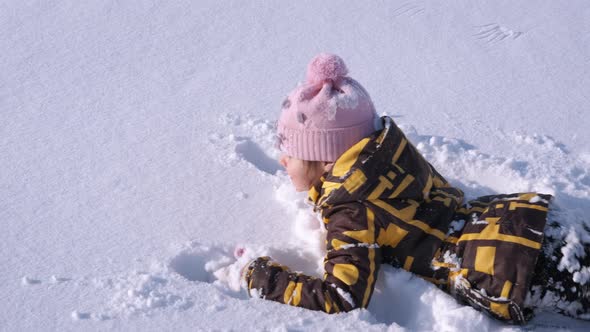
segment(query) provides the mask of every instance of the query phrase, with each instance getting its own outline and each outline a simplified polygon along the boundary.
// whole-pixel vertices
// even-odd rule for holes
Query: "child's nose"
[[[281,155],[279,158],[279,163],[285,168],[287,168],[287,158],[289,158],[285,155]]]

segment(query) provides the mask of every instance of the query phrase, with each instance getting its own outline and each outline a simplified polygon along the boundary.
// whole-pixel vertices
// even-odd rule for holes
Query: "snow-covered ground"
[[[590,323],[545,313],[523,328],[503,325],[468,307],[458,305],[451,297],[406,272],[383,267],[370,308],[332,316],[260,300],[252,300],[226,283],[234,272],[233,248],[239,244],[256,253],[267,253],[296,270],[320,275],[323,231],[277,164],[272,129],[284,97],[303,77],[308,60],[324,50],[341,55],[354,77],[369,91],[379,112],[393,116],[413,142],[441,173],[471,196],[531,190],[554,194],[573,224],[587,220],[590,209],[590,11],[589,1],[273,1],[47,1],[7,0],[0,5],[0,331],[55,330],[405,330],[590,330]]]

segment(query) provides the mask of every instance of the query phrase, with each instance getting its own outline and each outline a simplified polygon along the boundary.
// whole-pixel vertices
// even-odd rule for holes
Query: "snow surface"
[[[251,254],[267,254],[298,271],[321,276],[322,225],[293,190],[275,158],[273,125],[285,95],[303,79],[308,61],[320,51],[340,54],[352,74],[369,91],[379,112],[393,116],[428,160],[469,196],[533,190],[553,194],[574,229],[588,220],[590,193],[590,2],[586,1],[303,1],[282,2],[252,1],[52,1],[10,0],[0,2],[0,251],[0,331],[55,330],[393,330],[590,330],[590,323],[544,312],[523,328],[503,325],[468,307],[462,306],[428,283],[405,272],[386,267],[381,270],[370,309],[332,316],[248,297],[235,289],[236,265],[232,250],[239,245]],[[581,239],[570,250],[579,250]]]

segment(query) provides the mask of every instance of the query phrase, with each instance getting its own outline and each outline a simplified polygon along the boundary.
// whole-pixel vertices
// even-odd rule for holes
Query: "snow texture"
[[[576,272],[579,281],[589,280],[590,272],[576,264],[582,247],[590,243],[582,228],[590,226],[590,92],[590,2],[582,0],[554,1],[308,1],[282,3],[227,1],[10,1],[0,3],[0,223],[2,227],[0,238],[0,331],[200,330],[477,331],[558,330],[589,331],[590,323],[544,312],[523,328],[499,323],[406,272],[383,266],[369,308],[331,316],[249,297],[239,286],[241,268],[255,255],[267,255],[294,270],[321,277],[325,235],[321,220],[311,212],[304,195],[295,193],[276,159],[274,128],[283,98],[304,75],[308,61],[321,52],[338,53],[370,94],[379,113],[392,116],[420,152],[453,184],[465,190],[468,198],[495,193],[536,191],[554,194],[561,211],[553,215],[567,226],[553,233],[569,239],[560,267]],[[241,258],[233,257],[236,246],[245,249]],[[548,295],[543,300],[550,304],[559,301]]]

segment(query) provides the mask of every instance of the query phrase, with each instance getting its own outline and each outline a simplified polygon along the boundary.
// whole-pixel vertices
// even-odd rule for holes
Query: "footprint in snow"
[[[403,15],[405,16],[412,17],[425,11],[425,8],[418,2],[408,2],[397,8],[392,13],[394,18],[396,18]]]
[[[21,284],[24,285],[32,285],[41,284],[41,280],[36,279],[26,276],[24,276],[21,280]]]
[[[39,279],[34,278],[27,276],[23,276],[21,280],[21,284],[24,286],[31,285],[37,285],[42,283],[43,281]],[[49,278],[48,283],[53,284],[59,284],[72,280],[71,278],[58,277],[55,275],[53,275]]]
[[[484,41],[489,44],[507,39],[511,39],[514,40],[518,38],[523,35],[523,32],[512,30],[495,23],[491,23],[486,25],[476,26],[476,32],[473,36],[478,39]]]

